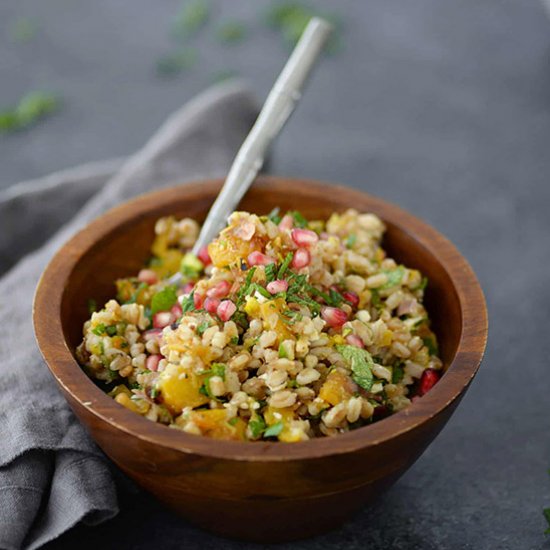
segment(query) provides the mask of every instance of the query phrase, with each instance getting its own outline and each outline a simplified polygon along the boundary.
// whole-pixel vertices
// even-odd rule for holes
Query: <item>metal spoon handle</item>
[[[253,127],[239,150],[226,179],[224,185],[209,212],[193,249],[195,254],[213,239],[225,225],[228,217],[235,209],[260,170],[263,164],[268,147],[286,122],[300,98],[303,87],[332,30],[332,26],[323,19],[313,17],[308,24],[295,48],[269,94],[263,107]]]

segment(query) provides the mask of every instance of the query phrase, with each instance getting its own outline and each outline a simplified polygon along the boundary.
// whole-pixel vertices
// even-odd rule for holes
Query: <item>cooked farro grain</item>
[[[255,441],[263,439],[296,442],[319,436],[331,436],[364,426],[402,409],[430,389],[438,379],[443,367],[422,301],[426,282],[420,272],[397,263],[380,247],[385,227],[378,217],[349,210],[326,221],[308,222],[299,212],[290,212],[281,219],[276,212],[261,217],[245,212],[234,212],[225,231],[196,257],[188,252],[198,236],[199,226],[191,219],[162,218],[156,223],[151,262],[136,277],[116,281],[117,299],[109,301],[84,324],[84,340],[77,350],[79,361],[90,376],[100,381],[118,403],[151,420],[193,434],[217,438]],[[167,278],[180,269],[185,283],[179,288],[168,285]]]

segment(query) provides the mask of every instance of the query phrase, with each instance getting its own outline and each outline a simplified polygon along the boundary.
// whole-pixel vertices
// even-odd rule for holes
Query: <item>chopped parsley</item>
[[[194,296],[194,291],[192,291],[188,296],[184,296],[181,302],[181,305],[183,313],[185,313],[196,310],[195,309]]]
[[[277,225],[281,222],[280,209],[279,207],[275,207],[268,215],[267,218],[275,224]]]
[[[355,234],[351,233],[348,237],[345,243],[346,247],[352,249],[355,243],[356,243],[357,237]]]
[[[307,227],[308,223],[307,219],[298,211],[289,211],[288,214],[292,216],[294,220],[294,225],[299,228],[303,228]]]
[[[268,264],[265,268],[265,271],[267,283],[273,282],[276,278],[277,269],[275,263],[270,263],[272,264]]]
[[[104,335],[106,331],[106,327],[102,322],[100,325],[99,323],[96,327],[92,329],[92,333],[99,336]]]
[[[277,437],[282,431],[284,427],[283,423],[284,422],[280,421],[268,427],[265,431],[263,435],[264,438],[273,437]]]
[[[251,417],[250,421],[248,422],[248,426],[253,439],[259,438],[266,429],[266,424],[262,416],[256,414]]]
[[[402,364],[397,364],[393,366],[392,371],[392,384],[398,384],[403,380],[404,376],[404,369]]]
[[[196,332],[201,336],[203,335],[206,330],[210,327],[210,325],[208,321],[204,321],[197,326]]]
[[[279,269],[277,276],[278,279],[282,279],[284,276],[288,268],[292,261],[294,255],[293,252],[289,252],[286,256]]]
[[[350,364],[352,372],[352,378],[359,386],[369,392],[373,384],[373,375],[372,368],[374,364],[371,356],[369,352],[363,349],[354,346],[346,345],[337,345],[336,349]]]
[[[176,287],[172,285],[166,287],[162,290],[153,295],[151,303],[151,311],[153,315],[160,311],[166,311],[170,309],[177,301]]]
[[[435,336],[428,336],[423,338],[422,339],[422,340],[424,344],[427,348],[430,355],[430,356],[434,356],[438,355],[438,345]]]

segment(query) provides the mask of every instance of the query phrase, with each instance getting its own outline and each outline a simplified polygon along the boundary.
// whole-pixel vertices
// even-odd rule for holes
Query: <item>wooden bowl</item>
[[[222,182],[206,181],[147,194],[114,209],[84,228],[57,253],[43,274],[35,295],[34,324],[39,347],[69,404],[103,451],[128,475],[149,492],[195,524],[222,535],[261,542],[282,541],[311,536],[336,527],[350,517],[357,509],[376,498],[410,467],[447,422],[476,373],[486,346],[487,316],[483,293],[469,264],[446,238],[422,221],[391,204],[352,189],[303,180],[261,176],[242,202],[241,209],[263,214],[280,205],[282,211],[298,208],[308,218],[327,218],[332,212],[352,208],[377,214],[388,225],[384,245],[390,255],[406,265],[420,269],[429,279],[426,301],[447,370],[437,386],[406,409],[375,424],[332,438],[321,438],[299,443],[219,441],[191,435],[154,423],[122,407],[101,391],[80,368],[73,354],[82,337],[82,323],[88,318],[87,300],[92,297],[102,303],[114,295],[113,280],[135,274],[149,257],[154,224],[160,216],[172,215],[203,220]]]

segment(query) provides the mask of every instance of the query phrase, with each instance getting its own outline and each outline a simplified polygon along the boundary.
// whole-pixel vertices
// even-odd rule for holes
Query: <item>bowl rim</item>
[[[462,318],[461,333],[455,356],[438,384],[427,394],[404,409],[379,422],[330,438],[319,438],[288,444],[277,442],[243,442],[219,440],[191,435],[151,421],[119,405],[91,381],[78,364],[65,341],[60,312],[66,283],[81,256],[99,240],[119,226],[155,208],[166,205],[175,192],[178,197],[215,194],[222,184],[222,179],[200,180],[143,194],[111,209],[87,225],[66,242],[49,262],[37,285],[33,306],[33,323],[38,346],[50,371],[64,392],[98,419],[141,440],[180,452],[222,459],[270,462],[309,459],[354,452],[360,449],[379,445],[418,427],[444,411],[460,398],[476,374],[486,348],[488,325],[487,309],[483,292],[470,265],[450,241],[427,223],[391,203],[356,189],[321,181],[279,176],[259,176],[252,188],[288,191],[289,186],[311,195],[328,191],[344,193],[352,206],[355,199],[368,200],[376,214],[406,232],[438,259],[452,281],[459,300]]]

